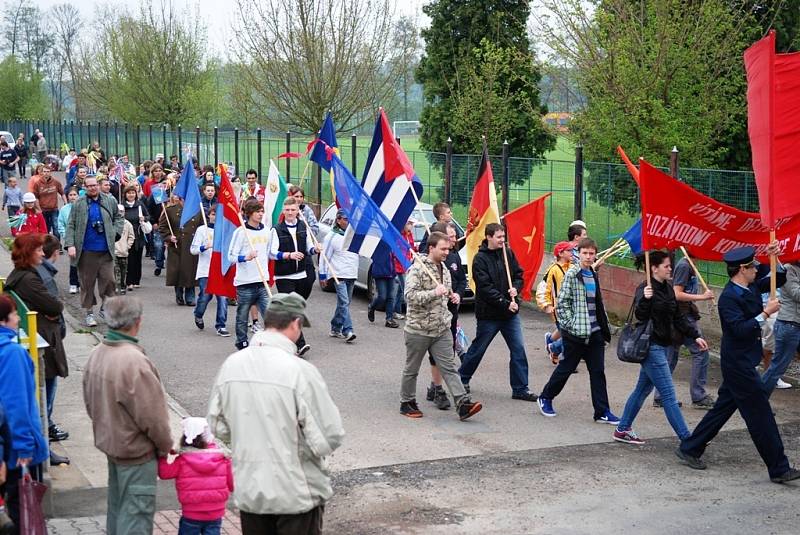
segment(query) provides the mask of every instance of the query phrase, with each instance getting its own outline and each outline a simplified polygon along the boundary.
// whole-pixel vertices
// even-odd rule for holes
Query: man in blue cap
[[[800,478],[800,471],[790,466],[769,401],[756,368],[762,357],[761,326],[769,316],[780,308],[778,300],[772,296],[763,308],[760,294],[769,290],[769,266],[759,264],[755,259],[755,250],[750,246],[733,249],[723,256],[730,279],[719,298],[718,307],[722,330],[721,351],[721,368],[723,379],[715,405],[700,422],[690,437],[682,441],[675,453],[692,468],[700,470],[707,468],[701,458],[707,445],[714,438],[737,409],[740,413],[756,447],[766,465],[772,482],[783,483]],[[780,251],[778,241],[772,241],[767,250],[767,254],[776,254]],[[778,286],[785,282],[785,273],[777,272]]]

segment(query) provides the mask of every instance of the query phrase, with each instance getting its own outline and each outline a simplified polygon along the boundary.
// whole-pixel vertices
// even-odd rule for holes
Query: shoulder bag
[[[622,362],[641,363],[648,357],[652,327],[652,319],[642,322],[634,322],[634,310],[637,303],[635,298],[630,309],[624,326],[619,336],[617,348],[617,356]]]

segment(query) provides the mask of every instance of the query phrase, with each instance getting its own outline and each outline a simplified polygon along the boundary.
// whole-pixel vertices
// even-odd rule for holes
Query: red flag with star
[[[541,197],[506,214],[503,219],[506,227],[507,241],[524,272],[521,298],[529,301],[532,297],[532,288],[542,261],[545,249],[545,230],[544,226],[546,209],[545,200],[552,194],[548,193]]]

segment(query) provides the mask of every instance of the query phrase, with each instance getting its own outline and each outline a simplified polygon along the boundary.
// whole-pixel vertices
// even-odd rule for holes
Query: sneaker
[[[104,310],[102,307],[101,307],[98,312],[97,317],[100,320],[104,322],[106,321]]]
[[[654,408],[663,408],[663,402],[661,398],[654,398],[653,405]],[[681,401],[678,401],[678,408],[682,408],[683,405]]]
[[[705,470],[707,467],[706,463],[701,459],[697,457],[692,456],[682,451],[679,446],[675,451],[676,455],[682,460],[691,468],[697,470]]]
[[[300,357],[302,357],[311,350],[311,346],[308,344],[306,344],[298,350],[297,355]]]
[[[96,327],[97,323],[95,319],[94,314],[90,313],[85,317],[85,322],[86,326],[91,327]]]
[[[423,418],[423,413],[419,408],[415,399],[407,402],[401,402],[400,410],[400,414],[401,414],[410,418]]]
[[[204,321],[202,317],[199,317],[195,316],[194,319],[195,325],[196,325],[198,329],[203,330],[204,328]]]
[[[128,285],[127,287],[127,291],[134,291],[134,286],[132,285]]]
[[[426,396],[426,400],[429,401],[433,402],[435,398],[436,388],[436,384],[435,386],[432,382],[427,388]]]
[[[75,285],[70,285],[69,288],[69,294],[73,295],[78,293],[78,287]]]
[[[793,387],[793,385],[782,380],[780,377],[777,381],[776,385],[776,389],[789,389]]]
[[[641,445],[645,444],[645,441],[638,437],[635,432],[631,430],[623,431],[615,430],[613,433],[613,440],[623,443],[637,445]]]
[[[391,328],[397,328],[400,326],[399,325],[393,318],[392,320],[388,320],[385,322],[385,326]]]
[[[538,399],[538,404],[541,414],[546,417],[554,417],[558,414],[555,411],[552,406],[552,400],[540,397]]]
[[[463,384],[463,386],[465,390],[466,393],[469,394],[471,393],[470,385],[468,384]]]
[[[223,327],[216,330],[218,336],[223,337],[229,337],[232,335],[231,334],[227,329]]]
[[[139,284],[134,284],[133,287],[134,289],[138,289],[142,286]]]
[[[352,332],[347,333],[344,337],[346,343],[353,343],[357,337],[355,333],[351,331]]]
[[[796,468],[792,467],[786,472],[778,476],[770,478],[773,483],[779,483],[779,484],[795,480],[800,479],[800,471]]]
[[[51,442],[57,442],[65,440],[69,438],[69,433],[65,431],[57,424],[51,424],[48,429],[48,437]]]
[[[716,400],[712,395],[707,395],[703,398],[695,402],[692,402],[692,408],[697,409],[703,410],[707,410],[711,409],[714,405]]]
[[[553,354],[550,348],[550,344],[552,343],[552,333],[548,331],[548,332],[545,333],[545,350],[547,354],[547,356],[551,361],[552,363],[553,355]]]
[[[599,423],[614,425],[619,425],[620,419],[616,416],[609,410],[606,410],[605,414],[599,418],[596,418],[594,422]]]
[[[251,324],[250,329],[253,334],[254,334],[263,330],[261,325],[259,324],[258,320],[254,320]]]
[[[343,339],[345,338],[345,335],[342,333],[337,331],[331,330],[329,333],[329,337]]]
[[[375,313],[374,309],[368,307],[368,314],[367,312],[368,319],[371,323],[375,321]]]
[[[59,455],[51,451],[50,456],[50,466],[54,467],[64,465],[70,465],[70,460],[68,457]]]
[[[154,271],[154,276],[159,277],[162,271],[162,269],[161,268],[155,268]]]
[[[527,392],[520,394],[512,394],[512,399],[517,400],[522,400],[532,402],[537,402],[538,397],[535,393]]]
[[[395,313],[394,316],[395,319],[400,320],[405,320],[406,316],[404,314],[400,313]]]
[[[434,403],[439,410],[446,410],[450,408],[451,404],[447,395],[445,391],[442,386],[437,386],[435,389]]]
[[[458,408],[459,419],[462,421],[466,420],[476,414],[482,410],[482,404],[479,402],[466,401],[461,403],[461,404]]]

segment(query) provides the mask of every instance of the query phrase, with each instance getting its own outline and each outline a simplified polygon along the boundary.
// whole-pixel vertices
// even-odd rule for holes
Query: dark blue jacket
[[[17,332],[0,325],[0,405],[4,406],[6,419],[10,432],[11,442],[4,447],[6,462],[10,468],[16,467],[18,458],[31,457],[33,464],[38,464],[46,460],[49,455],[48,443],[43,435],[38,405],[36,400],[33,363],[27,351],[19,344],[13,341]]]
[[[371,272],[373,278],[393,278],[396,276],[396,272],[392,256],[391,254],[376,254],[372,260]]]
[[[763,263],[759,267],[755,282],[746,289],[730,281],[726,285],[718,301],[718,308],[722,330],[721,349],[721,365],[726,366],[732,366],[753,368],[762,360],[761,328],[756,318],[764,310],[760,294],[769,290],[769,266]],[[777,272],[777,287],[782,286],[785,282],[785,272]]]

